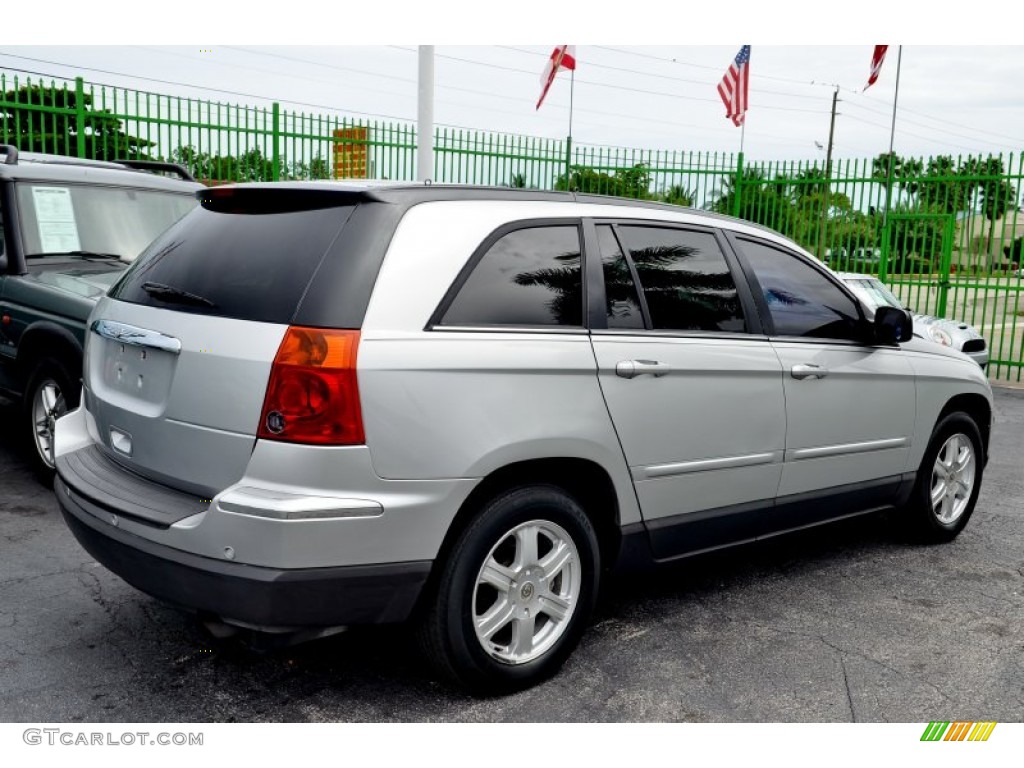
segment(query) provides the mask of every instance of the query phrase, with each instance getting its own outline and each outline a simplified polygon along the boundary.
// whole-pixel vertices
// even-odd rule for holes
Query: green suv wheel
[[[69,411],[77,407],[79,399],[79,389],[73,384],[76,380],[69,372],[66,365],[58,359],[48,358],[37,363],[30,377],[25,393],[25,411],[34,449],[32,459],[37,477],[44,485],[51,487],[55,473],[54,454],[54,441],[55,421]]]

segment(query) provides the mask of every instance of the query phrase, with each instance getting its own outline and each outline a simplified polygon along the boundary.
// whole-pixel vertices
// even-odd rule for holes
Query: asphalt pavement
[[[52,491],[41,488],[28,469],[27,450],[14,436],[15,408],[0,405],[0,722],[384,721],[861,721],[924,722],[937,720],[1024,721],[1024,390],[998,389],[991,454],[978,507],[965,532],[951,545],[921,546],[904,542],[878,517],[863,518],[700,559],[643,577],[617,581],[608,589],[581,644],[559,675],[536,688],[506,697],[475,699],[436,681],[416,651],[406,627],[366,628],[284,650],[260,651],[237,639],[216,640],[191,618],[135,590],[91,560],[62,522]]]

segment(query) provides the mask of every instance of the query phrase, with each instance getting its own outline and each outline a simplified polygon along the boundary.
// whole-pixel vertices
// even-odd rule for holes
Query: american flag
[[[883,63],[887,51],[888,45],[875,45],[871,63],[871,68],[869,78],[867,84],[863,90],[865,90],[876,82],[879,76],[881,67]]]
[[[726,108],[726,116],[732,119],[734,125],[739,126],[743,125],[748,104],[749,63],[751,46],[743,45],[735,58],[734,62],[730,65],[718,87],[718,92]]]
[[[576,70],[575,45],[562,45],[555,47],[550,56],[544,71],[541,76],[542,91],[536,106],[538,110],[550,88],[559,69]]]

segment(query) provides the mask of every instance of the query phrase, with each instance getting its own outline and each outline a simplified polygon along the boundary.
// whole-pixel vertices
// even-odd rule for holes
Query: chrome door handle
[[[802,364],[793,366],[791,370],[791,374],[793,378],[801,380],[809,378],[822,379],[828,375],[828,369],[814,364]]]
[[[640,375],[648,374],[658,377],[666,375],[671,369],[669,365],[658,361],[646,360],[632,360],[628,361],[621,361],[616,364],[615,372],[617,376],[630,379]]]

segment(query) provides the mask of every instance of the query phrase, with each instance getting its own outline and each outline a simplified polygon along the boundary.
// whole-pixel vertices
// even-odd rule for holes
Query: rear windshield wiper
[[[122,260],[122,255],[115,253],[107,253],[84,250],[70,250],[68,251],[47,252],[28,254],[25,258],[41,258],[53,256],[77,256],[86,259]]]
[[[204,297],[163,284],[152,282],[142,283],[142,289],[152,296],[165,302],[210,307],[216,307],[215,303]]]

